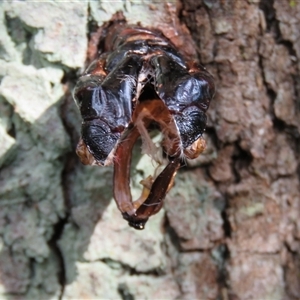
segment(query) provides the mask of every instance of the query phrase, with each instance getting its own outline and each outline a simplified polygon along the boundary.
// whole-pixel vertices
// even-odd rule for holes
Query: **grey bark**
[[[300,215],[299,169],[300,127],[300,73],[300,5],[298,1],[279,0],[193,1],[186,0],[181,3],[113,2],[4,2],[0,4],[0,202],[0,291],[2,299],[265,299],[300,299],[300,294]],[[145,231],[139,232],[129,227],[121,217],[112,198],[112,169],[82,166],[74,153],[80,130],[80,117],[70,94],[78,75],[84,70],[89,32],[95,23],[100,26],[118,10],[122,10],[130,23],[139,22],[169,30],[172,22],[184,25],[190,32],[200,60],[215,77],[217,92],[209,110],[208,128],[205,137],[208,145],[205,153],[182,169],[177,176],[175,185],[167,197],[163,211],[148,221]],[[134,162],[133,193],[138,190],[141,172],[150,172],[150,163],[144,157]],[[179,19],[173,18],[176,7]]]

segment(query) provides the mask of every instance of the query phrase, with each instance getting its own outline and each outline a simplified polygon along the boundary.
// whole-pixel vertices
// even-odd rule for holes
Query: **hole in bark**
[[[267,23],[267,29],[270,30],[271,24],[275,19],[276,14],[275,13],[274,4],[274,0],[261,0],[260,5],[259,3],[259,8],[264,12]]]
[[[221,260],[217,262],[218,270],[218,282],[221,289],[226,288],[228,288],[228,273],[226,267],[226,263],[230,258],[230,253],[226,244],[221,244],[217,249],[218,252],[221,259]],[[222,298],[223,297],[219,298],[222,299]]]
[[[134,295],[131,294],[128,287],[125,283],[122,283],[118,285],[118,292],[120,295],[122,299],[123,300],[133,300],[135,299]]]
[[[281,120],[275,117],[273,119],[273,123],[274,129],[275,129],[280,132],[284,131],[286,126],[285,123]]]
[[[209,135],[214,146],[218,149],[220,149],[221,148],[220,141],[218,138],[216,131],[214,127],[207,127],[205,131],[206,134]]]
[[[74,71],[64,72],[64,73],[63,77],[61,81],[62,84],[70,83],[68,84],[72,83],[72,87],[69,88],[70,91],[72,91],[74,86],[75,86],[76,81],[78,80],[78,76],[77,72],[73,70]]]
[[[167,216],[165,216],[165,218],[163,228],[165,228],[165,229],[166,234],[168,234],[170,238],[170,240],[172,244],[176,249],[179,252],[183,251],[182,250],[180,243],[179,237],[178,236],[175,231],[173,227],[171,227],[169,220]]]
[[[281,37],[280,29],[279,26],[279,22],[276,18],[276,11],[274,7],[274,0],[261,0],[259,7],[264,13],[267,25],[267,31],[273,33],[274,37],[277,42],[280,42],[282,38]]]
[[[97,31],[99,28],[99,26],[95,20],[91,19],[90,19],[88,23],[88,31],[89,35],[88,37],[90,40],[92,33],[98,32]],[[90,11],[90,6],[89,9]]]
[[[225,237],[227,237],[231,238],[231,233],[232,229],[228,218],[228,214],[227,214],[226,210],[228,207],[228,203],[226,203],[226,205],[224,209],[221,214],[221,216],[223,220],[223,229]]]
[[[247,151],[241,148],[240,145],[236,144],[236,148],[234,153],[232,157],[233,165],[233,173],[235,174],[236,182],[237,183],[239,183],[241,180],[243,176],[243,174],[248,173],[248,169],[249,167],[252,163],[253,159],[250,153]]]
[[[67,222],[68,215],[64,218],[59,220],[53,227],[53,235],[49,241],[48,243],[53,252],[56,256],[59,264],[58,277],[58,281],[61,286],[61,292],[60,290],[59,300],[62,299],[66,282],[66,273],[64,259],[63,255],[57,243],[59,240],[63,232],[65,225]]]
[[[14,123],[12,121],[11,126],[7,133],[9,133],[7,134],[14,138],[16,138],[16,132]]]

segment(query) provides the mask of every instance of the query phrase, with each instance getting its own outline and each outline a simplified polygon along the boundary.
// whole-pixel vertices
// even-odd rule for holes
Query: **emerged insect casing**
[[[198,156],[204,150],[204,143],[202,137],[206,124],[206,117],[205,113],[214,94],[214,83],[211,75],[202,67],[191,61],[187,61],[167,38],[160,31],[134,26],[129,26],[122,20],[109,25],[105,30],[107,34],[102,37],[101,43],[104,52],[87,70],[77,83],[74,93],[74,97],[82,116],[82,138],[77,147],[77,153],[83,163],[90,164],[106,165],[114,163],[115,172],[114,179],[114,196],[120,210],[131,226],[141,230],[149,217],[159,211],[166,193],[170,189],[182,158],[186,157],[192,159]],[[164,136],[161,146],[170,160],[163,172],[151,181],[151,188],[145,188],[144,193],[136,203],[132,202],[129,184],[131,156],[132,147],[140,135],[146,143],[149,139],[148,132],[153,124],[159,127]]]

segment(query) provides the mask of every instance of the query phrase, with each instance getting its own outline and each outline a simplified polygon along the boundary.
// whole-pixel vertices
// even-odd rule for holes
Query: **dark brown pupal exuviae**
[[[160,31],[141,27],[128,25],[123,20],[113,22],[107,26],[101,39],[101,43],[103,52],[97,60],[92,63],[85,73],[79,80],[74,91],[74,98],[81,112],[82,120],[81,138],[77,147],[77,152],[83,164],[94,164],[102,166],[114,164],[114,198],[123,217],[134,229],[143,229],[149,217],[157,213],[162,207],[164,198],[173,185],[175,176],[184,159],[194,159],[205,149],[205,143],[202,136],[206,126],[206,112],[215,91],[213,78],[204,68],[193,61],[183,57],[176,47]],[[153,177],[149,176],[142,181],[143,188],[141,196],[133,202],[129,183],[132,148],[140,136],[149,154],[155,161],[156,154],[151,152],[157,147],[150,147],[153,143],[148,132],[154,128],[159,129],[163,135],[161,143],[161,150],[167,158],[167,164],[161,173]]]

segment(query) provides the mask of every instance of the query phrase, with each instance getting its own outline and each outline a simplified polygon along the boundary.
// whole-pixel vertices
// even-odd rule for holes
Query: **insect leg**
[[[132,198],[130,188],[130,170],[132,151],[134,145],[136,141],[139,136],[138,130],[134,127],[129,132],[127,136],[119,144],[116,150],[115,155],[114,171],[113,186],[114,198],[119,209],[122,213],[126,213],[128,215],[135,215],[135,210],[134,206],[132,202]]]
[[[152,185],[149,195],[144,203],[143,202],[134,215],[130,215],[126,213],[123,213],[123,218],[127,220],[130,226],[136,229],[144,229],[145,224],[148,220],[149,217],[157,213],[162,208],[164,197],[165,199],[166,194],[173,184],[174,176],[175,178],[176,173],[180,166],[180,158],[175,158],[177,159],[172,160],[158,176]]]

